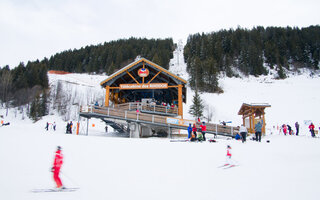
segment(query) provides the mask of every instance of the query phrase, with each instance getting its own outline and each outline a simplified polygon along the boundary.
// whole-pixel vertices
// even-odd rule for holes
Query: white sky
[[[37,59],[41,60],[45,57],[49,58],[53,54],[65,50],[83,47],[87,45],[102,43],[123,38],[135,37],[158,38],[165,38],[172,37],[176,42],[180,39],[186,41],[188,35],[200,32],[209,32],[238,27],[249,28],[260,25],[265,27],[270,26],[290,26],[305,27],[320,24],[320,0],[266,0],[262,1],[256,0],[0,0],[0,67],[9,64],[11,68],[16,66],[21,62],[33,61]]]

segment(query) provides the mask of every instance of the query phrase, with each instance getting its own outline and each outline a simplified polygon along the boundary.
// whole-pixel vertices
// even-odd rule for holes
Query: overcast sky
[[[37,59],[41,60],[45,57],[49,58],[55,53],[70,49],[79,48],[89,45],[102,43],[123,38],[135,37],[158,38],[165,38],[172,37],[176,43],[180,38],[185,42],[189,34],[217,31],[223,29],[242,27],[250,29],[255,26],[279,26],[284,27],[289,26],[304,27],[320,24],[320,0],[266,0],[262,1],[256,0],[0,0],[0,67],[8,64],[11,68],[16,66],[21,62],[33,61]]]

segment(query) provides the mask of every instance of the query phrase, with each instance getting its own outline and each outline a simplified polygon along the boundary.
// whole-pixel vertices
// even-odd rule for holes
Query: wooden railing
[[[149,123],[156,125],[170,126],[176,128],[187,129],[188,125],[191,124],[196,123],[196,126],[199,132],[200,130],[200,123],[194,122],[196,121],[164,116],[156,114],[150,114],[138,112],[134,110],[126,110],[126,106],[120,106],[116,108],[112,107],[85,106],[80,106],[80,113],[89,115],[93,117],[94,113],[99,115],[118,119]],[[230,136],[234,137],[236,133],[240,131],[238,127],[228,126],[218,124],[206,123],[207,129],[207,133],[217,134],[221,135]]]
[[[178,107],[170,107],[159,105],[157,105],[150,103],[132,102],[128,103],[120,104],[114,106],[114,108],[117,108],[125,110],[137,110],[137,109],[142,112],[148,111],[147,112],[161,113],[173,115],[178,115]]]

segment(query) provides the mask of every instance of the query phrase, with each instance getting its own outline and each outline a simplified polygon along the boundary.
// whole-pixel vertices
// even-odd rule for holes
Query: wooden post
[[[178,115],[180,115],[183,120],[183,110],[182,95],[182,87],[184,87],[180,84],[179,86],[178,84]]]
[[[265,127],[265,115],[264,112],[262,117],[263,121],[263,126],[262,131],[265,135],[266,132]]]
[[[109,96],[110,91],[109,86],[106,86],[105,90],[106,88],[105,102],[105,106],[108,107],[109,105],[109,98],[110,94]]]

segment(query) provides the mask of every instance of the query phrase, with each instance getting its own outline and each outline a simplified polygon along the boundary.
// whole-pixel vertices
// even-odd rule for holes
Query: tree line
[[[140,56],[152,61],[165,68],[168,69],[170,60],[173,56],[174,44],[172,39],[152,39],[130,38],[128,39],[121,39],[116,41],[106,42],[103,44],[87,46],[76,50],[70,50],[55,54],[48,59],[45,58],[42,62],[50,69],[55,70],[61,70],[69,72],[85,73],[105,73],[109,75],[121,68],[134,61],[137,56]]]
[[[263,27],[259,26],[250,30],[241,28],[225,30],[204,34],[197,33],[189,36],[184,51],[184,56],[190,78],[189,82],[192,88],[200,91],[211,92],[223,92],[218,84],[218,73],[223,72],[229,77],[237,76],[236,71],[240,71],[246,75],[253,75],[257,76],[269,73],[266,66],[276,70],[280,79],[286,78],[285,69],[290,70],[296,70],[300,68],[319,69],[320,49],[320,26],[311,26],[306,28],[288,27],[284,28],[278,27]]]
[[[48,98],[50,93],[48,84],[49,84],[47,74],[48,70],[61,70],[69,72],[86,73],[105,73],[109,75],[126,65],[132,62],[138,56],[144,57],[154,62],[167,69],[168,69],[170,60],[173,56],[173,51],[175,47],[172,39],[151,39],[132,38],[128,39],[121,39],[116,41],[106,42],[103,44],[87,46],[80,49],[69,50],[58,53],[50,57],[50,59],[46,58],[42,60],[30,61],[27,64],[21,63],[16,67],[10,70],[9,66],[0,67],[0,101],[3,107],[9,108],[10,106],[17,107],[27,105],[27,112],[30,118],[37,120],[48,113]]]

